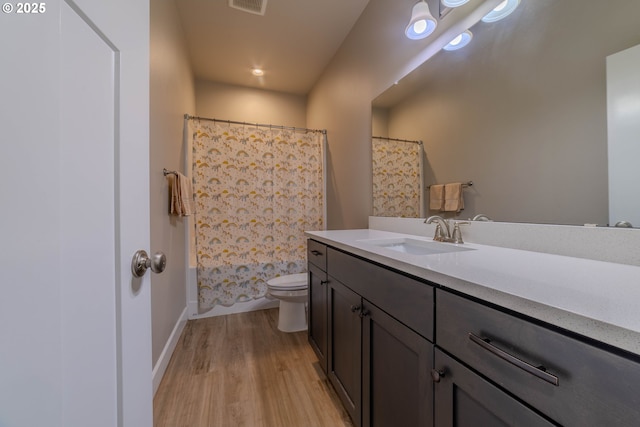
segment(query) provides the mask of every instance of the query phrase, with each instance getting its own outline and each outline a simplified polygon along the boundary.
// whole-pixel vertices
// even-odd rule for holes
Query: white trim
[[[161,381],[165,373],[172,355],[177,345],[179,339],[188,319],[187,318],[187,307],[185,307],[178,320],[159,358],[152,371],[153,393],[154,397],[158,389]]]
[[[219,305],[203,313],[198,313],[198,303],[191,301],[189,305],[190,311],[189,319],[199,319],[226,315],[267,309],[279,307],[279,300],[267,297],[245,302],[238,302],[231,306],[227,307]]]
[[[188,318],[193,319],[200,318],[199,313],[198,291],[197,278],[197,267],[190,264],[187,269],[186,276],[187,296]]]
[[[323,135],[323,139],[321,147],[322,149],[322,156],[323,178],[322,176],[323,184],[323,230],[327,230],[328,213],[327,202],[327,181],[328,153],[328,142],[327,131],[325,130],[322,135]]]

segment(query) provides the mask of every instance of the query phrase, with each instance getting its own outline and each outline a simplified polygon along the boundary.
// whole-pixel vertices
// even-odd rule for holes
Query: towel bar
[[[473,181],[469,181],[467,182],[462,184],[462,187],[468,187],[473,185]],[[432,186],[430,185],[426,187],[428,189]]]

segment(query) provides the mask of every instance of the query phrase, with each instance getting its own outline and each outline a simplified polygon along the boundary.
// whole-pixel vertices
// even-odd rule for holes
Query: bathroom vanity
[[[605,426],[631,426],[640,424],[640,317],[631,298],[640,301],[639,283],[640,268],[559,256],[472,244],[458,245],[435,243],[426,238],[373,230],[307,232],[310,282],[309,297],[309,340],[330,380],[356,426],[392,425],[413,426]]]

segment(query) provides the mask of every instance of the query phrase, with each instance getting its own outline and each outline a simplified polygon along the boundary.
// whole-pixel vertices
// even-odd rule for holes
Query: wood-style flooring
[[[252,312],[188,321],[154,399],[154,427],[165,427],[352,427],[350,420],[321,369],[307,339],[307,332],[283,333],[277,329],[277,309]]]

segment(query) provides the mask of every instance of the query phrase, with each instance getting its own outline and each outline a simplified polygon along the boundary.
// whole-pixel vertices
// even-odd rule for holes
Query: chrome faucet
[[[441,217],[442,216],[434,215],[427,218],[423,223],[430,224],[436,222],[437,224],[434,236],[432,240],[442,242],[452,242],[448,221]]]
[[[493,221],[487,215],[483,214],[478,214],[473,217],[472,221]]]
[[[460,244],[464,243],[459,225],[466,225],[470,224],[469,222],[459,221],[454,221],[454,228],[452,233],[450,229],[449,223],[450,222],[439,216],[435,215],[427,218],[423,223],[430,224],[434,222],[437,223],[433,240],[435,241],[453,243]]]

